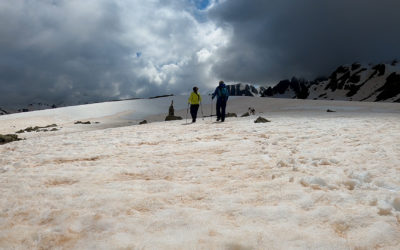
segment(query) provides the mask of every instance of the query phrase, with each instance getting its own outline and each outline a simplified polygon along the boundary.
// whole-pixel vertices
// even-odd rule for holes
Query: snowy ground
[[[226,123],[215,123],[209,118],[199,119],[197,124],[185,125],[185,121],[162,122],[106,129],[100,126],[115,120],[115,116],[96,117],[104,123],[93,125],[74,125],[71,117],[67,119],[58,115],[48,116],[38,112],[36,116],[22,114],[2,117],[0,121],[0,133],[11,132],[26,125],[46,125],[57,120],[63,122],[61,130],[54,132],[22,134],[26,140],[0,146],[0,249],[257,249],[400,249],[400,106],[395,104],[359,103],[288,100],[261,98],[237,98],[230,101],[230,111],[244,113],[250,105],[272,122],[263,124],[252,123],[257,116],[241,118],[228,118]],[[158,120],[161,116],[149,114],[148,120]],[[327,108],[338,111],[334,113],[325,112]],[[186,110],[176,112],[184,115]]]

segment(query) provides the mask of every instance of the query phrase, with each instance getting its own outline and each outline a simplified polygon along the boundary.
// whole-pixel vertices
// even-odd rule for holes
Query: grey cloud
[[[195,11],[187,1],[155,1],[142,3],[142,1],[115,1],[103,0],[91,1],[69,0],[39,0],[33,1],[18,0],[11,2],[0,2],[0,91],[2,95],[0,106],[38,102],[61,104],[110,100],[119,98],[140,97],[171,93],[185,92],[193,83],[193,79],[206,83],[210,76],[203,74],[204,65],[197,63],[195,53],[204,46],[196,40],[195,35],[197,21],[191,17]],[[139,58],[136,53],[142,53]]]
[[[2,6],[0,24],[7,19],[9,26],[1,25],[0,34],[1,38],[0,49],[0,91],[7,94],[1,101],[0,105],[9,104],[17,104],[33,102],[64,103],[70,103],[77,100],[94,101],[105,99],[113,95],[110,86],[101,83],[109,77],[117,78],[121,77],[118,70],[124,64],[123,55],[130,53],[130,49],[121,45],[113,36],[119,28],[120,24],[115,11],[105,11],[116,7],[109,4],[100,5],[98,17],[84,16],[90,11],[81,11],[72,7],[84,7],[88,8],[92,6],[74,6],[63,1],[17,1],[17,5]],[[69,15],[77,19],[68,19]]]
[[[286,0],[236,0],[214,1],[211,9],[198,11],[191,0],[156,1],[126,0],[113,1],[107,0],[86,1],[76,0],[16,0],[0,2],[0,92],[2,96],[0,106],[36,102],[46,102],[52,104],[99,101],[131,97],[142,97],[170,93],[178,94],[188,92],[196,84],[204,92],[210,91],[219,79],[229,82],[250,82],[260,84],[271,83],[294,75],[310,78],[329,73],[332,69],[343,63],[391,60],[400,54],[400,36],[396,30],[400,23],[396,13],[400,6],[400,2],[387,0],[378,1],[344,0],[333,1],[307,0],[292,1]]]
[[[371,1],[354,0],[350,1],[344,0],[327,1],[311,0],[290,1],[286,0],[235,0],[225,2],[212,10],[210,16],[221,25],[233,26],[234,35],[229,46],[219,52],[220,63],[214,67],[214,72],[222,78],[234,81],[243,81],[261,83],[269,83],[295,75],[310,78],[323,74],[327,74],[339,65],[356,61],[367,62],[376,62],[392,60],[400,54],[400,35],[397,31],[400,24],[398,13],[400,2],[395,0]]]

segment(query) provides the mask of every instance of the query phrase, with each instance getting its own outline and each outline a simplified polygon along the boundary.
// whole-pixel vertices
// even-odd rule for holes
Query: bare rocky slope
[[[389,64],[365,65],[354,63],[351,65],[344,65],[339,67],[327,78],[322,77],[311,81],[294,77],[290,80],[284,80],[272,87],[260,87],[258,89],[251,85],[245,84],[239,84],[227,86],[232,96],[254,96],[269,97],[288,98],[303,99],[326,100],[362,101],[377,102],[381,101],[390,102],[400,102],[400,65],[395,61]]]

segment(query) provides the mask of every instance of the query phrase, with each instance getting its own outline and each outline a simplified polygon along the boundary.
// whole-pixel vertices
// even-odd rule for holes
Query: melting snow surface
[[[306,109],[302,112],[280,111],[277,107],[275,112],[263,113],[272,122],[263,124],[254,124],[255,116],[240,118],[228,118],[225,123],[215,123],[209,118],[201,119],[195,124],[185,125],[185,120],[114,128],[78,131],[71,128],[81,125],[66,124],[60,131],[46,133],[32,133],[26,140],[0,145],[0,249],[376,249],[400,249],[400,118],[398,113],[358,113],[352,109],[353,113],[329,113]],[[256,111],[262,111],[263,98],[253,98],[248,102],[258,102]],[[268,106],[278,107],[281,100],[268,98]],[[1,121],[0,132],[9,129],[9,123]],[[238,108],[240,103],[238,99],[227,105]],[[297,102],[308,107],[313,102]],[[37,121],[26,116],[26,123]],[[240,110],[247,111],[248,107],[243,103]]]

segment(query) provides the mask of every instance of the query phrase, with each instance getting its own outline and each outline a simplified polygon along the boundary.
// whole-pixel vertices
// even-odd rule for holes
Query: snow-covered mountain
[[[400,66],[396,60],[389,64],[365,65],[354,63],[351,65],[344,65],[339,67],[327,78],[318,78],[313,81],[309,81],[294,77],[290,80],[284,80],[272,87],[261,87],[257,90],[254,86],[243,84],[232,85],[228,86],[230,90],[231,95],[236,96],[246,95],[247,96],[254,96],[301,99],[326,100],[362,101],[377,102],[381,101],[390,102],[400,102]]]
[[[356,63],[349,66],[341,66],[336,69],[327,80],[314,84],[310,84],[308,99],[316,99],[360,101],[366,101],[375,102],[379,101],[394,102],[400,102],[400,68],[396,61],[391,64],[380,64],[372,66],[365,66]]]

